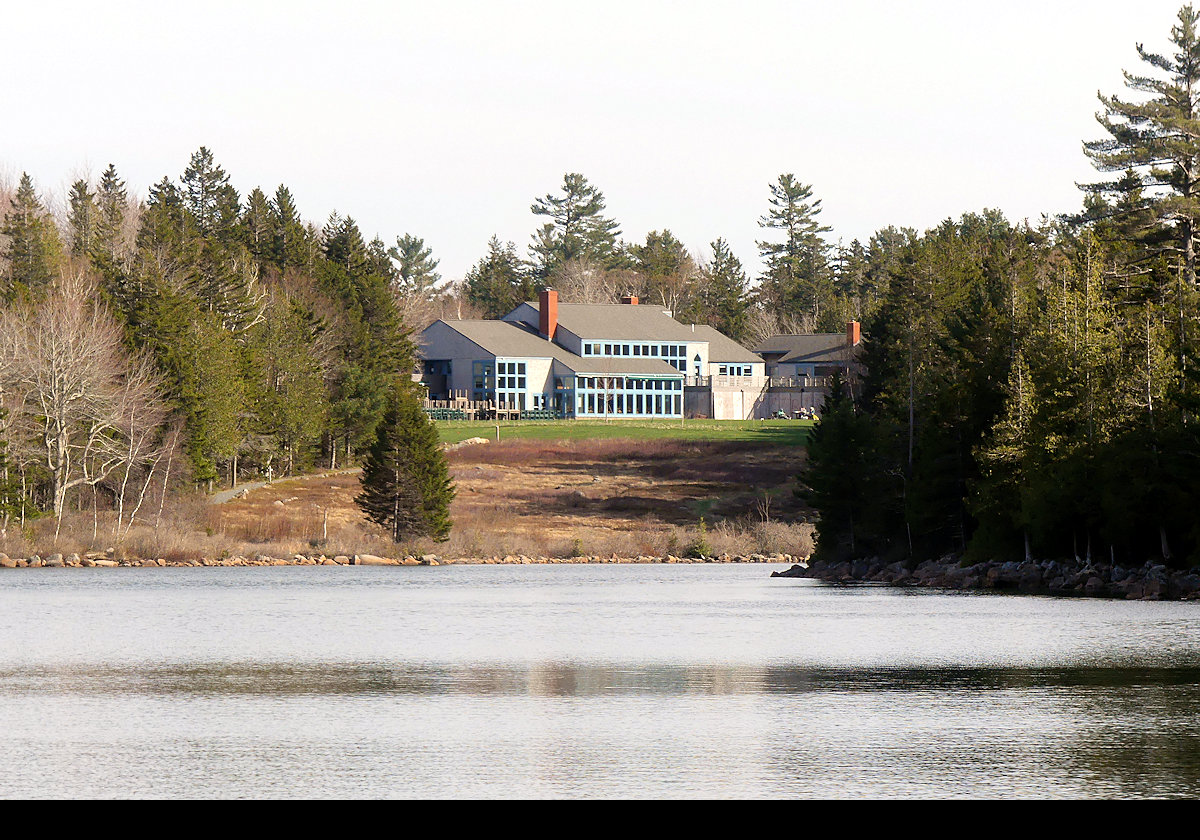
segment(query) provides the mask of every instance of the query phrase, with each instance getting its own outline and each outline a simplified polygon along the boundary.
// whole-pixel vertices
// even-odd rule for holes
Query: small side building
[[[753,352],[764,361],[766,376],[781,383],[787,380],[825,380],[835,372],[849,373],[855,363],[861,339],[861,326],[856,320],[848,323],[846,333],[806,334],[774,335],[760,342],[753,348]]]

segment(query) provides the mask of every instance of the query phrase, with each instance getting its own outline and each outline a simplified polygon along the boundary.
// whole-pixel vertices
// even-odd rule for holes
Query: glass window
[[[633,356],[641,356],[641,349],[642,349],[640,345],[633,345]]]
[[[612,356],[612,344],[605,344],[605,356]]]

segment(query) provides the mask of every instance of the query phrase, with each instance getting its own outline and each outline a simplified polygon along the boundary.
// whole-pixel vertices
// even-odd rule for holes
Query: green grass
[[[435,421],[442,442],[455,443],[473,437],[484,437],[494,441],[499,424],[501,441],[519,439],[552,440],[631,439],[668,439],[757,443],[780,446],[804,446],[814,421],[777,420],[755,421],[696,420],[681,421],[652,420],[612,420],[608,422],[593,420],[526,421],[489,422],[485,421]]]

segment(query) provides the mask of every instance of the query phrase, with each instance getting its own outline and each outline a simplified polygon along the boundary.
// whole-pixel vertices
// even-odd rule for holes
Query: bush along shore
[[[927,560],[914,568],[903,562],[886,563],[878,559],[829,562],[815,561],[809,566],[795,565],[785,571],[772,573],[772,577],[801,577],[836,583],[872,583],[957,590],[985,590],[1029,594],[1146,600],[1200,600],[1200,574],[1192,570],[1178,570],[1150,563],[1137,567],[1068,561],[989,561],[966,566],[956,557],[948,556],[938,560]]]
[[[116,558],[113,552],[89,552],[84,555],[55,553],[13,559],[0,551],[0,568],[185,567],[310,566],[314,565],[401,566],[480,565],[590,564],[644,564],[739,563],[784,564],[800,559],[789,554],[722,555],[701,557],[663,556],[583,556],[555,558],[540,556],[518,555],[460,558],[443,557],[433,554],[387,557],[369,554],[339,555],[313,554],[296,554],[285,557],[274,557],[263,554],[253,556],[203,557],[180,559],[148,558],[142,559]]]

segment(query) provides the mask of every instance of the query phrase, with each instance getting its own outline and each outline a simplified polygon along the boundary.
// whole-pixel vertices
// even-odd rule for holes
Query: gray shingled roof
[[[683,376],[681,372],[661,359],[645,358],[599,358],[581,357],[529,330],[523,325],[514,322],[485,320],[442,320],[442,322],[494,356],[514,358],[553,358],[577,373],[603,375]]]
[[[709,325],[695,325],[695,337],[709,342],[709,363],[761,363],[763,359]]]
[[[843,359],[847,346],[847,336],[843,333],[823,334],[775,335],[764,340],[753,348],[754,352],[760,356],[768,354],[782,354],[777,361],[781,363],[811,362]]]
[[[515,323],[491,320],[442,320],[450,327],[493,355],[502,357],[551,358],[562,360],[574,356],[570,352]]]
[[[558,324],[582,339],[596,340],[639,341],[694,341],[698,338],[690,326],[683,325],[670,316],[660,306],[619,304],[576,304],[559,302],[558,307]],[[538,302],[528,302],[536,311],[539,306]]]

